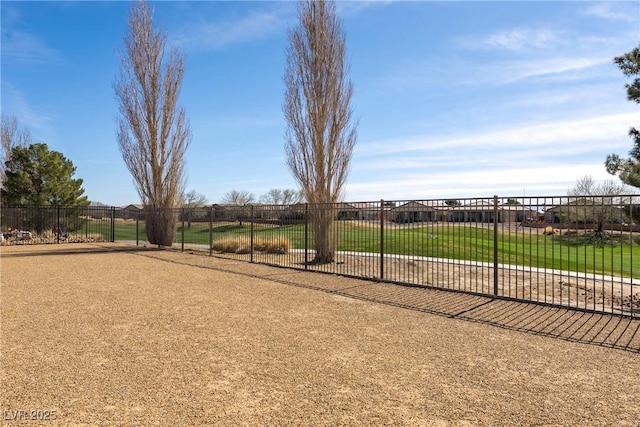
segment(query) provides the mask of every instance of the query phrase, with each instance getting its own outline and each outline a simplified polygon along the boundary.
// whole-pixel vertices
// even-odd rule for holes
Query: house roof
[[[128,204],[130,205],[123,206],[118,209],[125,210],[135,209],[140,210],[144,209],[144,205],[142,204]]]
[[[408,209],[417,209],[421,210],[425,209],[440,210],[444,210],[449,208],[448,206],[436,200],[429,200],[425,201],[410,201],[398,206],[391,209],[394,210],[400,210],[405,211]]]

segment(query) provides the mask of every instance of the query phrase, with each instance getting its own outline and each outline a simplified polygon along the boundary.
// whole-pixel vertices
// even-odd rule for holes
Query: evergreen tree
[[[605,164],[607,170],[610,174],[617,175],[625,183],[634,187],[640,188],[640,129],[633,127],[629,130],[629,135],[633,141],[633,147],[629,153],[630,157],[625,160],[616,154],[612,154],[607,157]],[[632,77],[636,76],[632,83],[625,85],[628,99],[640,105],[640,45],[631,51],[619,57],[613,59],[625,76]]]
[[[17,146],[12,149],[10,158],[5,162],[6,171],[1,194],[3,204],[9,206],[24,206],[28,205],[41,206],[63,206],[74,205],[85,206],[89,204],[87,197],[83,195],[84,191],[82,187],[83,179],[73,179],[76,170],[71,161],[59,152],[49,150],[46,144],[38,143],[27,147]]]

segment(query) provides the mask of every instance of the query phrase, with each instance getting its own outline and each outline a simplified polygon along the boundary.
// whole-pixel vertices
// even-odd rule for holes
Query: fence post
[[[633,212],[633,198],[629,198],[629,224],[630,248],[633,248],[635,237],[634,233],[636,229],[635,228],[635,224]],[[629,306],[630,310],[630,315],[633,319],[634,313],[634,302],[633,283],[631,287]],[[634,250],[629,250],[630,258],[630,275],[632,278],[634,273],[633,264],[634,261],[633,256]]]
[[[60,205],[57,205],[57,214],[56,233],[56,241],[59,245],[60,241]]]
[[[182,218],[181,237],[181,252],[184,252],[184,248],[185,232],[185,208],[182,208]]]
[[[494,194],[493,201],[494,206],[493,233],[493,267],[494,271],[493,278],[493,295],[496,296],[498,295],[498,235],[498,196]]]
[[[253,262],[254,250],[254,207],[253,203],[250,207],[250,262]]]
[[[136,246],[139,246],[139,217],[140,215],[138,211],[136,214]]]
[[[111,208],[110,234],[110,240],[112,243],[115,242],[115,208],[113,205]]]
[[[210,208],[209,219],[209,256],[212,256],[213,248],[213,232],[212,228],[213,226],[213,222],[214,208],[212,207]]]
[[[307,270],[308,268],[308,203],[305,203],[304,216],[304,269]]]
[[[380,256],[379,265],[380,279],[384,279],[384,201],[382,198],[380,201]]]

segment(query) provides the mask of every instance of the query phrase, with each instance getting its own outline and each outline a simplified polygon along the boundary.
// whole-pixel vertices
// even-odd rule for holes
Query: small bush
[[[86,236],[85,241],[92,242],[102,242],[104,241],[104,237],[102,234],[98,233],[91,233]]]
[[[254,242],[254,250],[258,252],[266,252],[268,247],[267,244],[267,242],[263,239],[255,239]]]
[[[266,252],[268,253],[281,254],[285,254],[289,252],[290,246],[291,244],[289,239],[282,237],[268,241],[266,244]]]
[[[568,230],[565,234],[556,238],[560,243],[569,246],[592,246],[596,247],[615,246],[625,244],[632,242],[628,235],[600,232],[579,233],[573,230]]]
[[[212,249],[218,252],[227,253],[246,254],[250,253],[251,248],[249,239],[233,238],[225,238],[213,242]],[[254,240],[254,245],[253,247],[255,252],[263,252],[273,254],[285,254],[289,251],[291,244],[289,239],[282,237],[270,240],[258,238]]]
[[[41,237],[43,239],[47,239],[47,240],[51,239],[51,240],[56,238],[56,237],[55,233],[52,230],[48,229],[50,230],[46,230],[38,237]]]
[[[212,249],[219,252],[230,253],[234,253],[240,248],[240,244],[239,239],[228,238],[224,238],[213,242]]]

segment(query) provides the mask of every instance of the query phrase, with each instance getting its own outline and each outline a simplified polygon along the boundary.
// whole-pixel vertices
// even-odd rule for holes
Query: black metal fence
[[[0,207],[0,241],[4,244],[36,244],[114,241],[115,208],[107,207],[83,206],[28,206],[26,207]]]
[[[235,206],[223,205],[173,210],[176,221],[174,247],[181,250],[202,251],[211,255],[292,268],[330,273],[417,286],[431,287],[592,311],[640,317],[640,205],[633,195],[610,197],[542,197],[403,200],[318,205],[302,204],[288,206],[260,205]],[[104,240],[147,244],[143,211],[108,208],[91,215],[89,210],[78,216],[74,213],[65,216],[68,232],[90,234],[91,226],[97,227]],[[333,257],[329,262],[317,263],[318,255]],[[3,214],[2,229],[5,233],[5,219],[11,216]],[[57,219],[50,224],[61,224]]]

